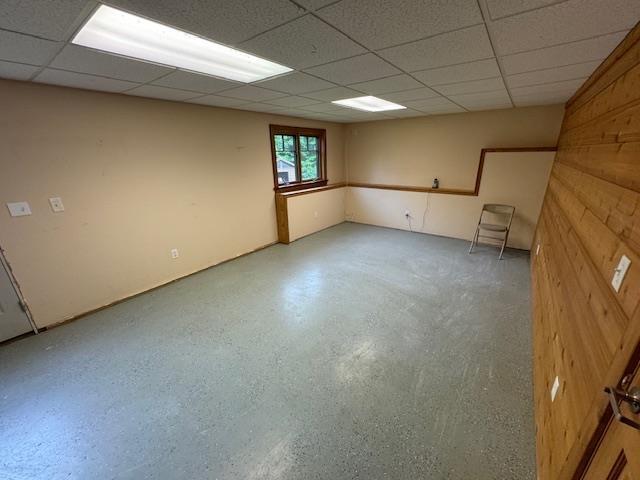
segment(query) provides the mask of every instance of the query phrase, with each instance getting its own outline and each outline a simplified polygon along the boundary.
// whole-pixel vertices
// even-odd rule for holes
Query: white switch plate
[[[614,274],[611,283],[615,291],[618,292],[620,288],[625,276],[628,269],[631,263],[630,259],[626,255],[622,255],[622,256],[617,267],[614,271]]]
[[[551,401],[553,402],[555,399],[558,392],[560,385],[559,378],[560,377],[556,376],[553,384],[551,390]]]
[[[7,206],[12,217],[31,215],[32,213],[28,202],[14,202],[12,203],[7,203]]]
[[[60,197],[53,197],[48,199],[51,206],[53,212],[60,212],[64,211],[64,206]]]
[[[171,256],[174,260],[175,259],[179,257],[179,254],[178,249],[175,248],[171,250]]]

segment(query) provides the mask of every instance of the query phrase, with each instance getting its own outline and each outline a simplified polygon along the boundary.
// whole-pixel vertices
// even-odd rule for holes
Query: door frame
[[[0,268],[3,268],[6,272],[12,286],[22,306],[22,308],[29,322],[34,334],[38,334],[39,330],[33,319],[33,317],[29,307],[26,301],[11,267],[5,255],[5,251],[0,244]]]

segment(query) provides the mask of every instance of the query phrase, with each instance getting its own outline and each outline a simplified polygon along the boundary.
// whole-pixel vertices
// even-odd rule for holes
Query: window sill
[[[314,181],[303,182],[289,185],[275,187],[274,190],[277,193],[283,193],[313,188],[326,186],[329,180],[318,180]]]

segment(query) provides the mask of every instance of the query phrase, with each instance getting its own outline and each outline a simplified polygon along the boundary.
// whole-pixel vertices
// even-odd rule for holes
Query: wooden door
[[[640,480],[640,429],[622,422],[610,415],[610,420],[604,434],[583,478],[585,480]],[[621,414],[640,425],[640,413],[634,413],[626,402],[620,402]],[[640,387],[640,373],[637,373],[630,386]]]

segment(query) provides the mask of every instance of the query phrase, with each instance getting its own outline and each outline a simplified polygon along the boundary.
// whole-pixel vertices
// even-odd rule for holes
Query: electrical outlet
[[[175,259],[179,257],[179,253],[177,248],[175,248],[171,250],[171,256],[174,260]]]
[[[560,385],[559,377],[557,376],[556,376],[553,384],[551,390],[551,401],[553,402],[555,399],[557,395]]]
[[[405,217],[410,218],[411,216],[411,214],[409,210],[405,210]]]
[[[611,283],[615,291],[619,292],[622,283],[629,267],[631,263],[630,259],[626,255],[622,255],[620,259],[619,263],[616,269],[614,270],[614,274]]]
[[[60,197],[53,197],[48,199],[51,206],[52,211],[55,212],[61,212],[65,210],[64,206]]]

